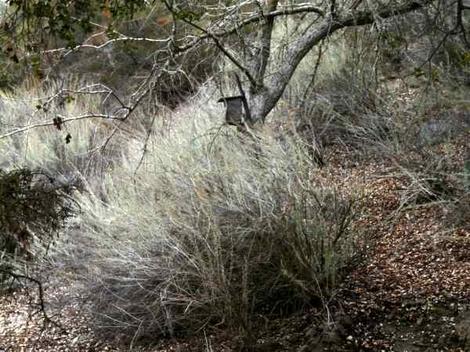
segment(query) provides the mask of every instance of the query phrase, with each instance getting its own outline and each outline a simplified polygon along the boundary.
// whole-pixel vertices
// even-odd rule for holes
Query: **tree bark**
[[[306,32],[287,49],[287,53],[285,57],[285,64],[276,72],[272,74],[269,80],[265,80],[264,84],[256,90],[251,90],[248,99],[253,123],[264,122],[265,118],[278,102],[298,66],[302,60],[312,48],[324,39],[330,36],[338,30],[343,28],[370,24],[374,23],[378,18],[383,19],[392,17],[414,11],[432,3],[434,0],[425,0],[419,1],[408,1],[404,4],[400,6],[387,7],[375,12],[371,10],[363,11],[355,11],[340,15],[328,14],[319,26],[315,26]]]

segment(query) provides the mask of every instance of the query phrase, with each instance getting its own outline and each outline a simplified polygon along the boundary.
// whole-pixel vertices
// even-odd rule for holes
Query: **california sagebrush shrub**
[[[50,245],[63,226],[66,219],[72,215],[72,204],[68,195],[68,190],[66,186],[56,184],[53,179],[39,173],[26,169],[18,169],[6,172],[0,169],[0,283],[6,281],[11,278],[9,274],[14,270],[15,263],[33,260],[40,250]]]
[[[358,238],[350,229],[350,222],[358,209],[350,199],[327,189],[319,189],[312,184],[317,169],[302,140],[296,137],[275,138],[264,132],[238,136],[234,131],[214,128],[214,107],[192,106],[185,115],[197,115],[195,120],[182,119],[164,138],[156,135],[149,140],[145,159],[135,176],[132,159],[127,161],[106,180],[107,203],[92,194],[83,194],[80,200],[82,208],[80,231],[91,253],[88,263],[88,281],[87,290],[99,327],[112,334],[121,333],[131,337],[193,333],[210,326],[222,324],[249,334],[255,315],[294,309],[304,304],[315,303],[332,293],[343,269],[354,255]]]

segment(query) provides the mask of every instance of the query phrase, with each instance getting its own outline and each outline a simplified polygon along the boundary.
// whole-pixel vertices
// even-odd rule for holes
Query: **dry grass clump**
[[[393,82],[389,85],[381,71],[381,54],[378,49],[381,33],[373,32],[360,28],[345,31],[334,36],[334,40],[322,43],[303,63],[291,82],[280,106],[285,105],[298,132],[320,151],[334,144],[341,144],[351,149],[352,158],[358,150],[362,155],[380,152],[384,144],[397,143],[401,133],[407,130],[402,127],[406,112]]]
[[[409,17],[414,19],[413,26],[418,25],[419,30],[410,28],[406,21],[387,20],[374,30],[359,28],[340,33],[330,42],[323,43],[300,68],[301,74],[292,80],[282,103],[286,105],[296,129],[320,152],[332,144],[339,144],[349,151],[350,158],[365,158],[384,159],[394,166],[395,175],[404,181],[405,189],[402,194],[402,205],[413,205],[438,201],[450,207],[449,213],[456,214],[465,209],[464,203],[468,196],[462,184],[463,157],[470,124],[466,82],[465,78],[470,66],[463,44],[463,38],[458,35],[446,37],[427,25],[423,14],[414,14]],[[439,43],[431,41],[436,37],[443,37]],[[423,36],[428,36],[429,42],[423,41]],[[304,80],[309,74],[312,81]],[[465,214],[457,217],[465,219]]]
[[[309,138],[314,139],[320,150],[331,144],[343,144],[352,150],[359,150],[361,154],[382,154],[392,152],[420,141],[422,126],[432,119],[427,110],[445,100],[449,102],[441,111],[443,115],[456,106],[467,110],[468,101],[465,97],[468,73],[470,67],[462,34],[446,36],[430,24],[428,16],[442,21],[445,17],[442,13],[416,14],[401,18],[385,20],[373,28],[352,28],[336,34],[328,41],[321,43],[303,62],[291,81],[282,102],[298,130]]]
[[[191,333],[219,324],[240,330],[249,336],[256,315],[290,311],[304,304],[316,303],[328,297],[334,290],[343,270],[355,254],[358,236],[350,231],[350,222],[357,212],[356,202],[329,189],[317,189],[312,184],[316,168],[302,140],[296,137],[275,138],[265,131],[240,135],[227,127],[217,128],[219,110],[201,99],[179,110],[179,120],[166,135],[153,134],[148,142],[146,156],[137,172],[138,158],[129,158],[105,180],[106,203],[93,194],[83,194],[79,201],[83,210],[80,220],[80,238],[87,243],[91,256],[86,263],[90,298],[99,327],[112,334],[121,333],[130,337]]]
[[[105,149],[100,148],[112,133],[116,125],[114,121],[98,118],[82,119],[61,124],[60,129],[51,125],[39,126],[45,124],[51,124],[58,115],[67,117],[71,117],[102,112],[99,95],[83,93],[59,93],[66,90],[75,91],[86,85],[71,79],[68,83],[60,82],[51,84],[47,87],[42,87],[35,83],[25,83],[23,87],[17,89],[13,92],[0,92],[0,111],[2,118],[0,125],[0,167],[6,170],[23,167],[33,170],[39,170],[51,175],[65,184],[78,184],[98,187],[94,179],[106,172],[124,151],[120,148],[122,136],[127,133],[120,128]],[[34,128],[28,128],[36,125],[40,125]]]
[[[409,151],[407,155],[401,154],[400,158],[396,159],[396,165],[401,174],[406,186],[402,194],[402,205],[421,204],[441,200],[449,201],[457,198],[466,192],[464,182],[464,178],[462,161],[458,156],[460,146],[452,145],[448,145],[447,150],[425,149]]]

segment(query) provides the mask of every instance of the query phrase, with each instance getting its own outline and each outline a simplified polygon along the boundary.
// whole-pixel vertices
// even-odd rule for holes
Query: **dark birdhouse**
[[[233,96],[229,97],[224,97],[218,100],[219,103],[222,102],[226,105],[226,112],[225,119],[226,123],[230,125],[241,126],[247,119],[247,115],[245,110],[244,97],[242,96]]]
[[[246,96],[241,83],[239,76],[235,74],[237,85],[240,92],[240,95],[237,96],[223,97],[217,101],[220,102],[224,102],[226,107],[226,112],[225,119],[227,124],[236,126],[243,130],[244,130],[247,124],[250,125],[252,124],[251,114]]]

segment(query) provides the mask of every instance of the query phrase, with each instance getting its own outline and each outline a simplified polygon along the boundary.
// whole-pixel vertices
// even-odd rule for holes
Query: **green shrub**
[[[13,269],[14,263],[33,259],[40,249],[49,246],[64,224],[65,220],[71,215],[72,206],[66,192],[70,191],[67,186],[54,184],[53,180],[45,175],[33,172],[27,169],[19,169],[6,172],[0,169],[0,283],[9,278],[9,272]]]

